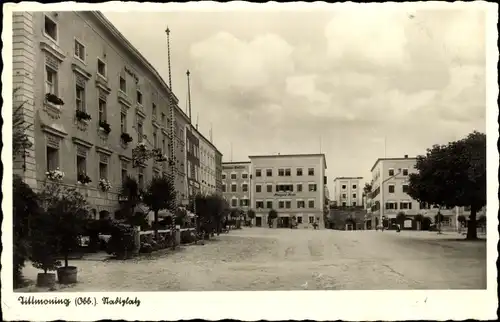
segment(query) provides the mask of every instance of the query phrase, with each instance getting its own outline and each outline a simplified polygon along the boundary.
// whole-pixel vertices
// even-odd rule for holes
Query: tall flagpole
[[[169,85],[171,91],[172,89],[172,85],[171,70],[171,66],[170,49],[170,39],[169,34],[170,36],[170,30],[167,25],[167,29],[165,31],[167,35],[167,43],[168,61],[169,79]]]
[[[191,71],[187,70],[186,75],[187,75],[188,91],[188,115],[190,122],[191,120],[191,102],[190,85],[190,72]]]

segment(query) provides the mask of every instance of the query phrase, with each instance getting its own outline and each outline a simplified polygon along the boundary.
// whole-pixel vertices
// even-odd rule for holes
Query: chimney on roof
[[[404,155],[404,158],[407,159],[408,157],[408,155]]]

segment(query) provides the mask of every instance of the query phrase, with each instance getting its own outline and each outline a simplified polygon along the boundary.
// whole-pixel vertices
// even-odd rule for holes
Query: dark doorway
[[[289,228],[290,226],[290,218],[288,217],[280,217],[279,220],[279,227],[284,228]]]
[[[105,210],[103,210],[99,212],[99,219],[103,220],[104,219],[108,219],[110,217],[110,213],[107,211]]]
[[[254,218],[256,219],[256,227],[261,227],[262,225],[262,217],[258,217]]]

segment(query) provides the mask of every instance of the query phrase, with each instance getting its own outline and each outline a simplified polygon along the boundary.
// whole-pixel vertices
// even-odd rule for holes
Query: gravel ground
[[[202,245],[184,246],[174,252],[167,251],[130,261],[104,260],[72,260],[70,264],[78,267],[78,284],[68,287],[57,286],[58,291],[182,291],[275,290],[350,290],[405,289],[486,289],[486,245],[485,241],[473,242],[460,241],[458,234],[450,233],[442,235],[426,232],[396,232],[311,230],[300,230],[257,228],[246,228],[242,230],[234,230]],[[38,271],[28,263],[24,271],[26,277],[35,281]],[[17,291],[48,291],[29,286]]]

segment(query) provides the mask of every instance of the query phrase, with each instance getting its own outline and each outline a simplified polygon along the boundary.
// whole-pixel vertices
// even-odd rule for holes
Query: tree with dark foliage
[[[421,202],[447,207],[466,206],[471,208],[467,233],[467,239],[477,239],[476,216],[479,210],[486,205],[486,135],[475,131],[465,138],[457,141],[450,142],[445,145],[436,145],[427,151],[426,156],[417,156],[417,162],[415,168],[420,172],[409,175],[409,189],[408,194],[413,198]]]

